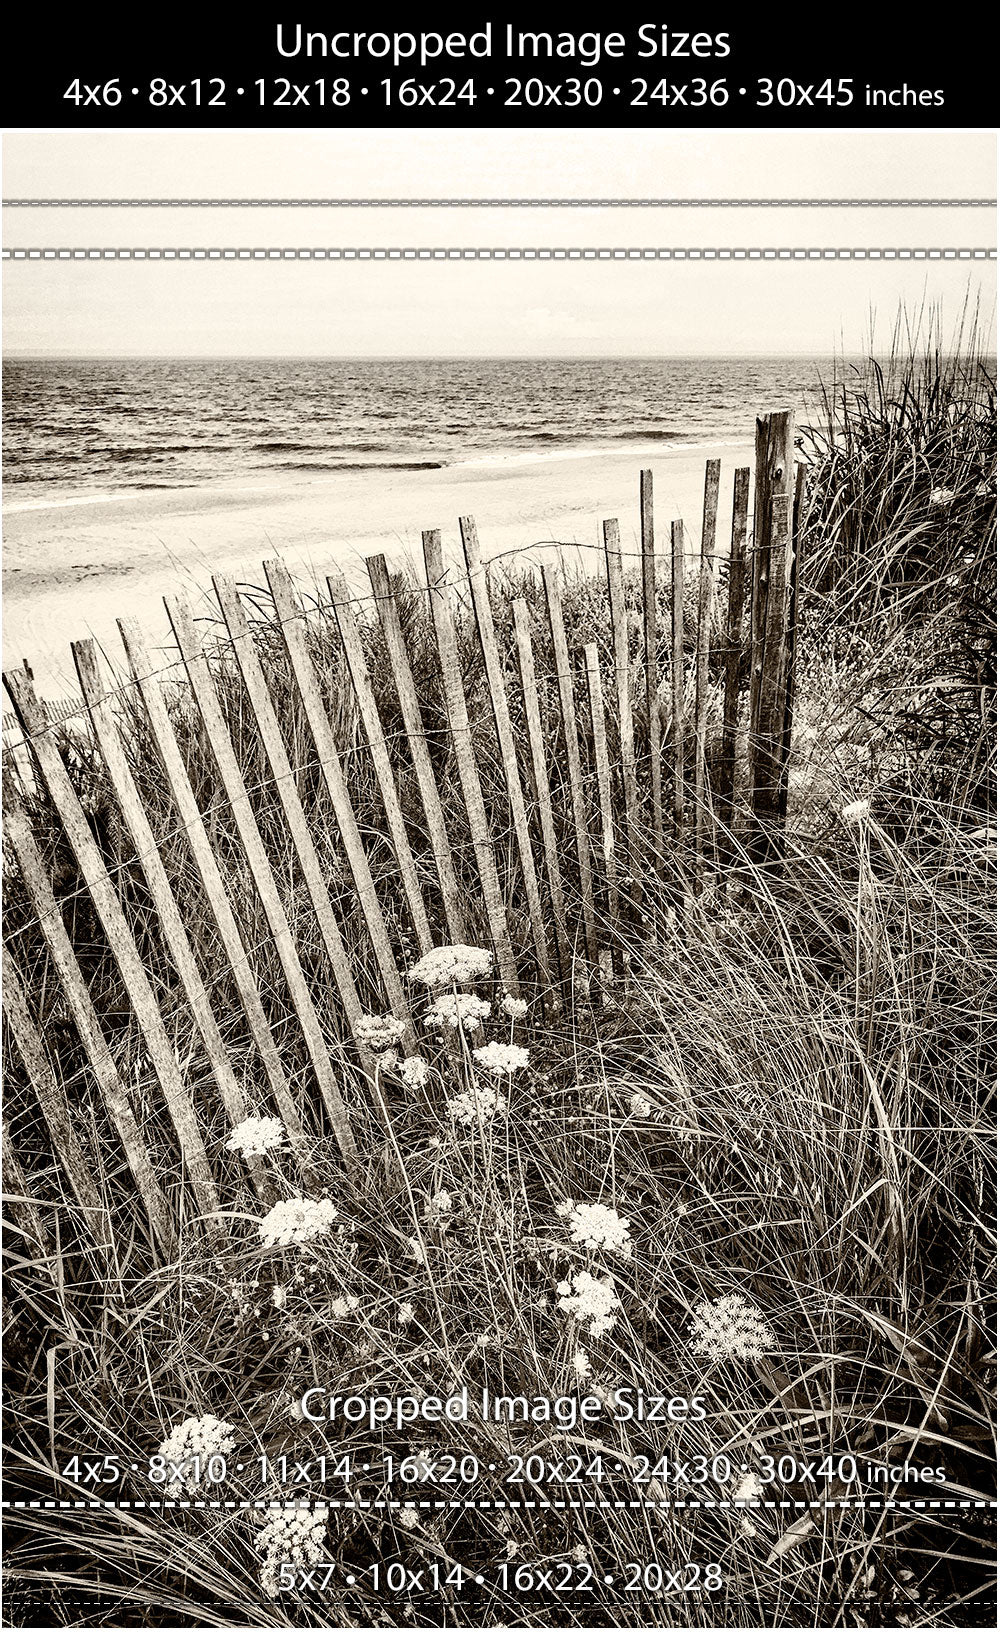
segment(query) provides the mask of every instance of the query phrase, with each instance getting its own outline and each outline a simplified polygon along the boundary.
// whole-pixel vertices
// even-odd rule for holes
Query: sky
[[[825,263],[5,263],[4,351],[7,356],[615,356],[851,353],[885,344],[898,311],[940,310],[946,338],[970,298],[994,319],[995,263]],[[835,197],[992,197],[996,191],[996,136],[976,131],[348,131],[10,132],[4,138],[4,198],[300,197],[411,198],[472,197]],[[985,208],[613,209],[156,209],[130,206],[111,209],[4,209],[4,244],[11,247],[532,246],[978,247],[995,243],[995,215]]]

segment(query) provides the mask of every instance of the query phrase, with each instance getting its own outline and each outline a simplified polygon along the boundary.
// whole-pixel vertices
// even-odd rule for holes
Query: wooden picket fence
[[[30,1251],[44,1259],[53,1233],[53,1195],[100,1251],[109,1252],[117,1229],[93,1143],[115,1143],[119,1181],[139,1195],[157,1251],[171,1256],[184,1218],[199,1215],[216,1234],[240,1176],[224,1149],[225,1132],[249,1114],[280,1114],[305,1189],[316,1134],[335,1137],[348,1171],[356,1170],[359,1108],[392,1115],[353,1027],[365,1010],[388,1010],[405,1024],[404,1051],[419,1043],[406,961],[437,944],[488,938],[504,991],[531,997],[551,1016],[568,1003],[601,1000],[617,977],[613,950],[631,935],[654,943],[664,920],[713,878],[780,858],[793,702],[797,541],[803,470],[794,467],[790,411],[758,419],[751,532],[749,468],[735,471],[728,542],[719,547],[720,461],[708,461],[696,583],[695,643],[685,638],[685,528],[673,521],[667,550],[655,540],[652,472],[641,472],[639,573],[627,567],[617,520],[603,523],[609,641],[570,646],[561,565],[543,565],[540,597],[502,596],[469,516],[459,521],[465,572],[448,571],[439,532],[424,532],[425,642],[416,653],[414,609],[380,555],[367,562],[373,597],[351,599],[342,577],[331,577],[323,631],[335,620],[345,684],[334,709],[315,658],[316,611],[304,607],[282,562],[265,562],[272,619],[295,708],[295,741],[243,596],[224,574],[213,579],[242,716],[252,722],[256,752],[250,765],[221,699],[219,663],[183,600],[166,601],[179,660],[156,663],[133,619],[118,621],[131,681],[109,685],[92,640],[73,647],[89,727],[82,740],[110,791],[119,846],[112,855],[72,776],[73,739],[38,699],[26,669],[3,677],[22,734],[18,768],[5,752],[5,832],[9,898],[18,900],[3,946],[3,1006],[19,1087],[4,1125],[4,1172],[11,1220]],[[168,839],[156,831],[122,735],[139,710],[175,819]],[[393,674],[399,716],[390,732],[378,704],[365,651],[377,628]],[[212,760],[211,798],[191,760],[182,722],[194,721]],[[45,857],[32,811],[41,798],[65,843],[62,858]],[[361,754],[380,803],[379,831],[357,811]],[[422,669],[432,650],[442,719],[429,722]],[[81,1069],[67,1078],[57,1041],[69,1035]],[[249,1177],[265,1203],[272,1186],[260,1162]],[[93,959],[98,938],[115,978]],[[708,753],[713,689],[716,748]]]

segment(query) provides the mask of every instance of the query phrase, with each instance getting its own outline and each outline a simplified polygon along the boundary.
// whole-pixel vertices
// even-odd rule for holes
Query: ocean
[[[544,460],[558,454],[620,449],[628,444],[723,445],[752,435],[755,414],[772,406],[794,406],[805,422],[818,411],[820,378],[833,372],[829,357],[475,360],[201,359],[14,360],[4,363],[3,473],[7,485],[31,484],[32,499],[43,504],[46,489],[174,489],[263,474],[443,468],[454,464]],[[22,508],[13,494],[9,509]]]

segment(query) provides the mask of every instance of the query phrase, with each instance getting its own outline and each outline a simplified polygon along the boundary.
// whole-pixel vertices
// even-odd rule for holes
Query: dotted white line
[[[972,1509],[996,1513],[996,1500],[964,1499],[826,1499],[822,1500],[764,1499],[584,1499],[447,1499],[428,1500],[307,1498],[303,1499],[264,1499],[169,1499],[159,1500],[67,1499],[3,1500],[0,1506],[5,1509],[111,1509],[134,1510],[196,1509],[242,1509],[297,1510],[314,1508],[355,1510],[388,1509],[475,1509],[479,1510],[598,1509],[749,1509],[782,1510],[908,1509],[943,1511]]]
[[[995,247],[660,247],[263,247],[224,248],[204,247],[15,247],[2,249],[0,259],[7,261],[475,261],[700,261],[995,261]]]
[[[996,208],[996,198],[759,198],[431,198],[344,198],[193,198],[73,199],[17,198],[3,200],[5,208],[471,208],[808,208]]]

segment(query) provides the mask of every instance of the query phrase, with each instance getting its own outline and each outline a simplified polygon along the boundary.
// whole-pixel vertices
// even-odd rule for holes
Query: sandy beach
[[[442,468],[275,475],[181,489],[83,491],[10,485],[4,507],[4,667],[30,662],[40,694],[51,700],[78,693],[69,643],[90,634],[117,664],[122,653],[114,619],[126,613],[138,617],[153,644],[168,639],[162,596],[184,592],[196,603],[210,587],[211,573],[223,570],[246,582],[262,583],[261,561],[279,554],[305,586],[337,565],[361,592],[367,586],[363,557],[381,551],[393,562],[420,559],[420,530],[438,526],[452,560],[459,551],[458,516],[474,515],[485,555],[551,549],[553,543],[598,546],[602,518],[618,517],[625,550],[637,548],[639,470],[652,467],[659,548],[669,549],[669,521],[681,517],[687,526],[689,548],[698,548],[706,458],[722,458],[719,541],[727,540],[733,468],[753,462],[750,443],[675,447],[637,445],[610,451],[483,458]],[[583,548],[580,560],[598,562],[597,553]]]

